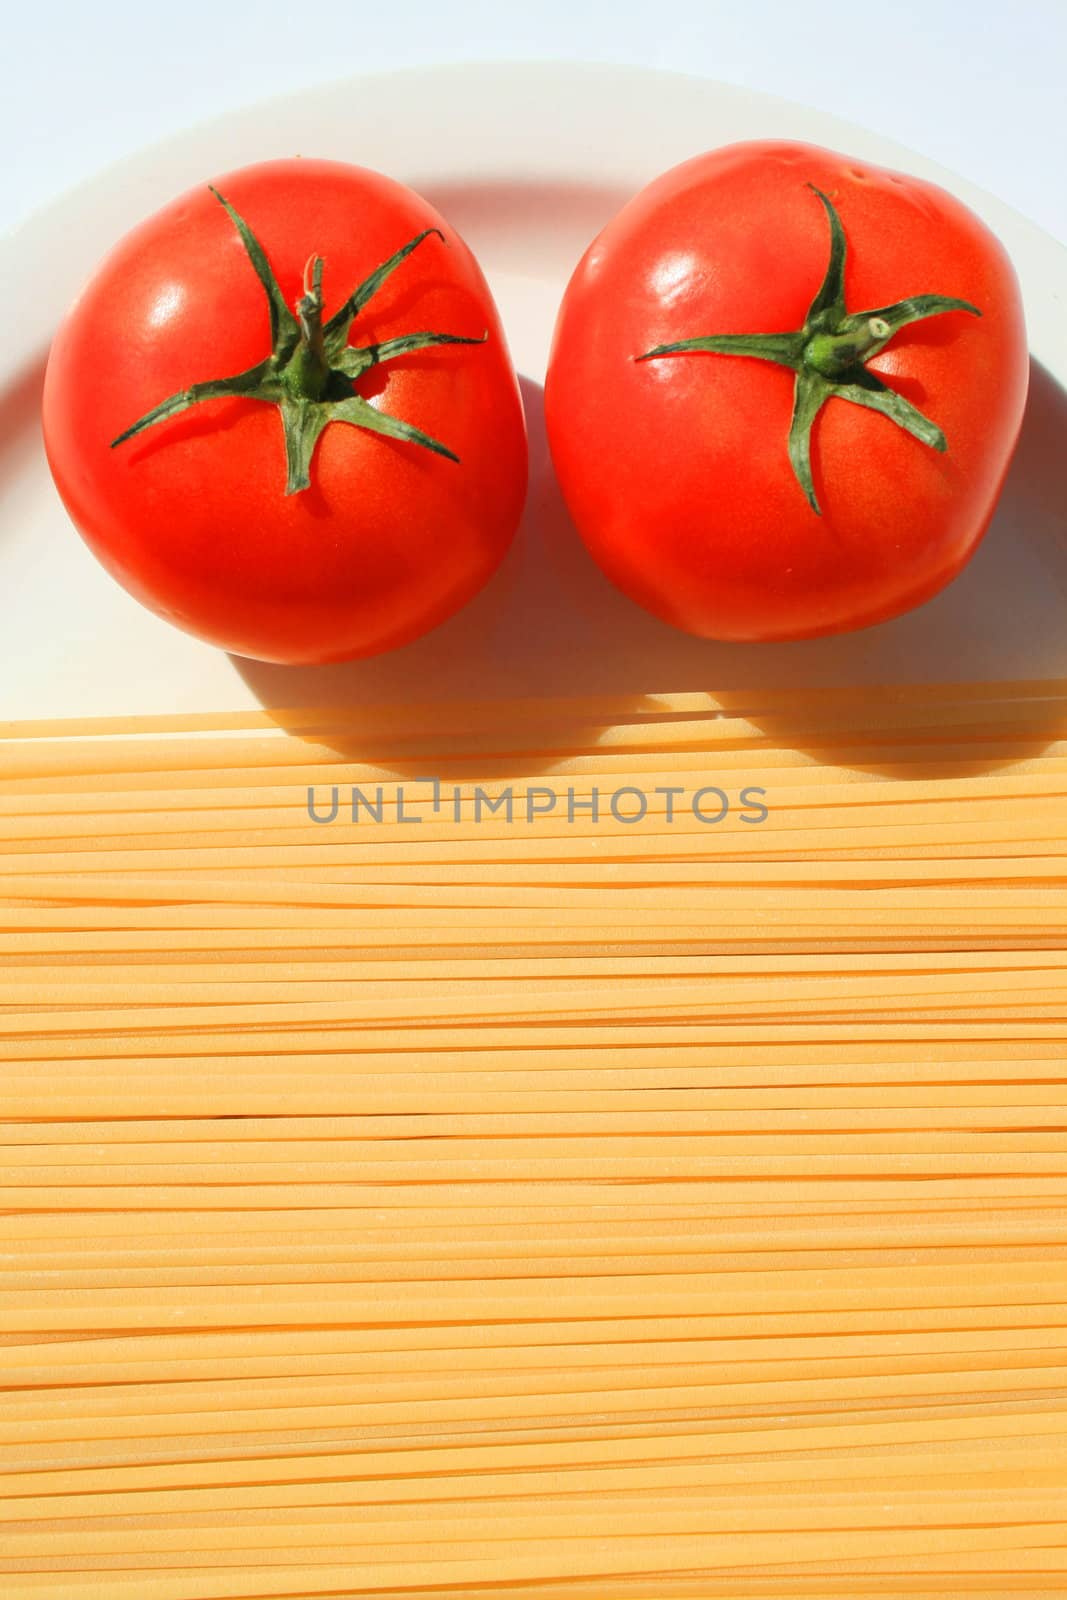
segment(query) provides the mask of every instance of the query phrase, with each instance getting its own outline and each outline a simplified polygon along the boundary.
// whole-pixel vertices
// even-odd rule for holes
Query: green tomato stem
[[[287,306],[265,251],[243,218],[216,190],[211,189],[237,229],[269,303],[272,352],[254,367],[234,376],[198,382],[159,403],[110,442],[113,448],[205,400],[237,396],[275,404],[281,412],[287,469],[285,494],[298,493],[310,487],[312,458],[320,435],[330,422],[343,423],[396,440],[416,445],[454,463],[459,459],[449,448],[413,425],[379,410],[356,392],[355,381],[372,367],[416,351],[444,345],[485,343],[489,332],[469,336],[423,331],[360,347],[347,344],[352,321],[403,261],[431,235],[445,242],[438,228],[426,229],[405,244],[363,281],[328,322],[323,323],[323,258],[315,253],[307,260],[303,292],[292,312]]]
[[[890,324],[882,318],[872,316],[856,333],[815,333],[804,346],[803,361],[826,378],[837,379],[849,372],[881,350],[892,334]]]
[[[842,223],[830,198],[809,184],[827,214],[830,232],[830,255],[823,281],[810,304],[802,328],[793,332],[703,335],[654,347],[634,359],[640,361],[698,353],[751,358],[775,362],[795,372],[794,401],[787,442],[789,458],[796,478],[814,514],[821,515],[812,475],[810,434],[825,401],[836,397],[879,413],[929,447],[942,453],[948,447],[941,429],[865,365],[903,328],[933,316],[956,312],[981,317],[980,309],[963,299],[932,294],[916,295],[871,311],[848,314],[845,304],[844,281],[847,246]]]
[[[301,335],[293,354],[282,368],[280,376],[287,391],[293,398],[317,401],[322,399],[329,385],[330,367],[326,354],[322,318],[323,303],[322,282],[324,263],[322,257],[315,255],[309,261],[305,270],[304,293],[294,306]]]

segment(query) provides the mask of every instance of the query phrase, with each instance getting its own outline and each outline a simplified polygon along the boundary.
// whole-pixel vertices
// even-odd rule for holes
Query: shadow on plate
[[[11,464],[24,454],[29,436],[40,431],[40,416],[46,360],[43,356],[19,369],[0,390],[0,488]]]

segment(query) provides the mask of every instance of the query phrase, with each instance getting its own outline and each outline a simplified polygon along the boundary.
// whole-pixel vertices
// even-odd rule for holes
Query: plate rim
[[[163,201],[160,197],[143,204],[136,192],[151,172],[183,164],[183,154],[215,140],[220,151],[248,136],[253,125],[266,122],[285,129],[310,106],[388,96],[400,84],[407,95],[434,95],[451,84],[455,92],[445,98],[464,107],[454,127],[461,131],[489,103],[512,110],[524,95],[572,116],[588,107],[590,87],[620,106],[637,86],[668,94],[675,111],[682,96],[713,97],[747,111],[759,107],[771,127],[795,120],[826,131],[807,134],[808,140],[857,140],[860,157],[902,169],[948,189],[979,213],[1017,256],[1008,239],[1024,240],[1027,249],[1050,254],[1067,277],[1067,246],[1008,202],[896,139],[844,117],[771,93],[701,75],[657,67],[593,61],[507,60],[434,64],[347,75],[221,111],[137,148],[38,206],[0,236],[0,275],[15,313],[16,334],[0,374],[0,387],[25,366],[33,346],[39,351],[42,337],[29,331],[40,326],[41,283],[50,301],[52,289],[68,302],[109,243]],[[88,232],[104,238],[78,255],[78,264],[50,261],[50,241],[75,213],[89,219],[117,212],[126,219]],[[490,152],[481,171],[500,174],[506,167],[500,155],[515,142],[505,135]],[[595,137],[600,120],[593,109],[586,131]],[[455,162],[438,158],[440,171],[455,170]],[[1067,361],[1067,311],[1063,312],[1063,344]],[[507,129],[514,119],[504,116],[493,125]],[[214,171],[243,162],[214,163]],[[589,139],[580,147],[588,160]],[[397,168],[408,182],[418,179]],[[432,156],[423,179],[434,170]],[[438,148],[448,150],[447,136]]]
[[[541,61],[439,65],[351,76],[221,113],[144,147],[38,209],[0,240],[0,275],[8,269],[11,341],[0,377],[0,400],[16,423],[9,437],[15,460],[28,448],[43,471],[35,408],[36,387],[54,324],[73,301],[88,268],[133,223],[206,176],[265,156],[303,152],[363,161],[427,189],[538,186],[548,195],[570,189],[598,205],[583,204],[581,244],[570,233],[553,258],[551,291],[557,295],[585,245],[619,203],[652,177],[696,152],[744,138],[797,139],[849,152],[861,160],[914,173],[948,189],[984,217],[1015,257],[1027,302],[1031,349],[1058,389],[1067,392],[1067,308],[1062,295],[1067,249],[1040,226],[950,171],[872,130],[795,102],[694,74],[610,64]],[[248,680],[239,667],[219,670],[224,656],[176,632],[148,675],[141,698],[193,705],[295,704],[294,691]],[[84,705],[79,652],[41,645],[42,682],[63,681],[87,714],[103,714],[114,700],[115,664],[89,674]],[[802,658],[805,681],[836,681],[842,670],[870,684],[865,647],[855,659]],[[360,678],[360,693],[385,703],[404,696],[402,662],[396,673]],[[911,657],[897,659],[897,642],[883,654],[882,681],[917,675]],[[63,588],[63,603],[77,621],[74,639],[91,644],[82,598]],[[14,716],[27,715],[24,699],[37,648],[28,642],[30,671],[13,676]],[[417,96],[422,112],[397,130],[394,104],[399,93]],[[507,214],[495,225],[491,207],[486,241],[465,227],[476,250],[509,231]],[[666,649],[659,669],[664,679],[688,672],[685,657]],[[539,335],[535,354],[521,369],[540,382],[544,356]],[[736,680],[741,660],[716,663],[709,657],[706,669]],[[162,624],[144,612],[134,645]],[[449,135],[432,138],[432,128],[450,112]],[[759,683],[775,676],[770,660],[754,673]],[[521,282],[521,260],[501,269]],[[548,132],[536,118],[550,104]],[[631,115],[636,96],[642,96],[643,115]],[[495,257],[482,255],[493,283]],[[305,683],[295,699],[318,692]],[[611,208],[597,221],[599,198]],[[844,637],[865,642],[872,631]],[[919,675],[948,675],[942,666]],[[1020,676],[1012,664],[1000,676]]]

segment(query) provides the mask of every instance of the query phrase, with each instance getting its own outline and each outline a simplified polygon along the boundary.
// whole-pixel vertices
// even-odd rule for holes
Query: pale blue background
[[[727,0],[530,0],[520,5],[492,0],[110,0],[1,0],[5,92],[0,97],[0,231],[116,158],[213,114],[331,78],[413,64],[472,60],[570,58],[653,65],[695,72],[771,92],[856,120],[915,149],[989,189],[1067,243],[1067,0]]]

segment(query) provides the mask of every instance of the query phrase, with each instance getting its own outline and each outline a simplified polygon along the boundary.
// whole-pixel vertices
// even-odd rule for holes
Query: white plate
[[[859,128],[790,104],[703,80],[636,70],[549,65],[446,68],[352,80],[235,113],[136,156],[39,215],[0,248],[8,371],[0,395],[0,716],[79,715],[169,710],[461,696],[740,687],[749,685],[1067,675],[1067,251],[1008,208],[916,155]],[[625,199],[659,171],[712,145],[754,137],[791,137],[826,145],[940,182],[982,214],[1008,247],[1022,279],[1035,366],[1023,439],[996,520],[972,565],[950,589],[918,612],[859,634],[784,646],[720,646],[691,639],[651,619],[615,592],[588,559],[566,517],[545,455],[540,386],[555,309],[569,273],[589,240]],[[526,517],[514,550],[482,597],[442,628],[401,652],[340,668],[286,669],[239,661],[192,640],[146,613],[103,573],[70,526],[50,482],[39,439],[38,399],[50,332],[87,271],[119,234],[174,193],[244,162],[297,153],[346,159],[380,168],[414,185],[444,211],[478,254],[498,299],[525,387],[532,446],[532,483]]]

